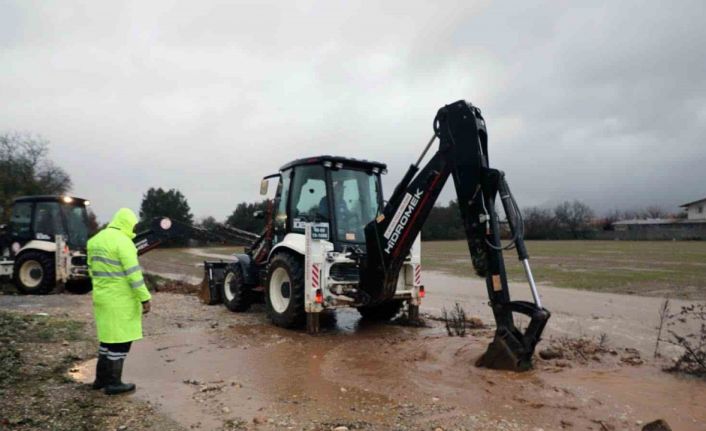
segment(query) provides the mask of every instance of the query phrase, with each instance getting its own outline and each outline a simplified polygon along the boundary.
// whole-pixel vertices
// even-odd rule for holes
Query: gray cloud
[[[90,197],[103,221],[120,205],[138,209],[142,193],[150,186],[176,187],[184,192],[197,216],[225,217],[239,201],[258,199],[258,179],[291,159],[307,155],[329,153],[387,161],[391,168],[384,185],[389,192],[430,135],[432,118],[439,106],[464,97],[482,108],[490,129],[491,163],[507,172],[521,205],[551,204],[566,198],[581,198],[600,210],[658,204],[668,207],[706,196],[706,152],[702,143],[706,125],[706,57],[701,53],[706,34],[703,2],[604,2],[517,2],[513,4],[409,1],[378,4],[351,2],[60,2],[0,1],[0,119],[0,130],[24,130],[40,133],[52,141],[52,157],[72,174],[77,195]],[[449,188],[441,198],[446,201],[454,195]]]

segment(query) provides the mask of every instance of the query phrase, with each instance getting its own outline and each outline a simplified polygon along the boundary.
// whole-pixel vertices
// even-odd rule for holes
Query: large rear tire
[[[371,306],[362,306],[357,308],[363,319],[373,321],[389,321],[400,313],[404,302],[403,300],[394,300]]]
[[[251,296],[247,287],[244,282],[244,277],[240,266],[231,266],[224,272],[224,278],[222,296],[224,305],[231,311],[236,312],[243,312],[249,310],[251,303]]]
[[[37,251],[28,251],[21,254],[15,262],[13,276],[14,283],[18,291],[22,294],[46,294],[52,291],[55,286],[55,261],[53,255],[49,253]]]
[[[275,325],[286,328],[302,327],[306,320],[304,303],[304,276],[302,258],[288,253],[278,253],[271,259],[268,269],[268,274],[265,294],[266,310],[268,316]]]

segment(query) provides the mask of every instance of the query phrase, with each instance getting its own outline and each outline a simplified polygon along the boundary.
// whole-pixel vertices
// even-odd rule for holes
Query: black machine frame
[[[366,226],[366,255],[360,258],[361,288],[369,294],[373,303],[381,303],[393,297],[400,269],[449,176],[453,179],[472,263],[478,275],[485,277],[487,290],[497,327],[494,340],[477,364],[488,367],[521,370],[530,368],[533,353],[550,315],[549,311],[543,307],[529,266],[529,256],[523,240],[522,219],[503,172],[489,167],[488,138],[485,122],[479,109],[462,99],[439,109],[433,123],[434,134],[416,163],[412,165],[394,191],[381,216]],[[511,301],[502,250],[515,248],[526,272],[534,302]],[[508,247],[501,244],[499,218],[495,211],[495,201],[499,194],[514,239]],[[513,312],[530,317],[530,323],[523,333],[514,324]],[[439,149],[420,170],[419,166],[435,139],[439,139]]]

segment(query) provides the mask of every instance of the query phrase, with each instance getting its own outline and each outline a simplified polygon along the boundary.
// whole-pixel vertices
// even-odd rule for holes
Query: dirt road
[[[297,331],[284,331],[269,324],[261,311],[234,315],[221,306],[203,306],[192,296],[156,293],[154,311],[145,319],[146,339],[135,344],[126,366],[126,375],[141,386],[134,397],[154,403],[159,410],[187,429],[258,429],[329,430],[339,425],[354,429],[502,429],[506,430],[605,429],[639,429],[641,423],[663,417],[677,430],[703,430],[706,419],[706,383],[664,373],[651,363],[631,367],[621,361],[625,347],[647,347],[651,324],[637,310],[655,310],[641,298],[557,289],[543,289],[545,300],[556,318],[549,323],[552,334],[571,333],[573,324],[587,334],[607,332],[615,354],[596,355],[585,361],[537,360],[537,369],[524,375],[476,368],[472,365],[489,340],[491,330],[479,330],[466,337],[448,337],[439,322],[426,329],[362,323],[354,310],[344,311],[328,323],[322,336],[313,337]],[[459,299],[470,309],[485,317],[483,288],[467,280],[427,273],[428,296],[425,308],[432,312]],[[74,318],[90,320],[90,296],[54,295],[43,297],[0,296],[0,308],[31,312],[66,313]],[[88,381],[92,379],[93,361],[81,365],[74,377]],[[629,331],[613,333],[625,323],[643,336],[632,336]]]
[[[609,340],[617,345],[637,348],[645,355],[653,354],[659,317],[658,310],[664,298],[596,292],[541,285],[540,290],[544,306],[553,313],[551,322],[547,329],[546,335],[590,336],[598,337],[605,333]],[[493,320],[491,311],[487,304],[488,300],[484,280],[477,277],[460,277],[436,271],[423,271],[423,281],[429,293],[422,306],[422,311],[439,316],[443,307],[450,308],[458,301],[471,315],[478,316],[489,322]],[[204,268],[200,265],[205,258],[227,260],[232,250],[215,248],[194,248],[182,253],[173,249],[157,250],[143,257],[142,261],[147,270],[169,278],[195,283],[201,280]],[[531,300],[529,288],[525,283],[511,283],[511,294],[513,299]],[[682,306],[696,301],[672,300],[672,309],[677,310]],[[677,350],[665,345],[664,354],[676,354]],[[185,260],[185,254],[193,257]]]

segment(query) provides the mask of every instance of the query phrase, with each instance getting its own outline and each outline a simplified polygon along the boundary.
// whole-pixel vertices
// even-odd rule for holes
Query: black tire
[[[268,265],[267,276],[267,282],[265,288],[265,302],[267,315],[275,325],[286,328],[302,327],[306,321],[306,316],[304,304],[304,275],[302,258],[285,252],[275,254]],[[277,275],[274,282],[282,275],[281,269],[285,271],[288,279],[279,286],[280,291],[271,291],[273,280],[273,275]],[[277,298],[284,298],[285,306],[281,302],[277,303]]]
[[[90,278],[84,278],[86,279],[71,280],[67,281],[65,286],[65,290],[73,294],[86,294],[92,291],[92,284]]]
[[[248,310],[251,305],[251,296],[248,288],[244,282],[244,278],[241,267],[237,265],[228,267],[224,273],[224,280],[221,295],[223,300],[223,304],[231,311],[236,312],[243,312]]]
[[[45,252],[35,251],[27,251],[19,256],[15,262],[13,276],[14,283],[18,291],[22,294],[46,294],[52,291],[55,286],[55,260],[53,254]],[[28,282],[33,279],[36,282]]]
[[[403,300],[392,300],[381,304],[370,306],[362,306],[357,308],[363,319],[371,321],[389,321],[401,312],[404,302]]]

